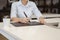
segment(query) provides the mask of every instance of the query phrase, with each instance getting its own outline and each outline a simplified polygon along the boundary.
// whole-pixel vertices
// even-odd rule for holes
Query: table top
[[[15,27],[12,25],[10,25],[10,27],[6,29],[4,29],[5,31],[12,34],[13,35],[14,35],[22,40],[60,40],[60,29],[53,28],[45,25],[32,26],[27,26],[19,27]],[[3,24],[4,23],[0,23],[0,28]]]

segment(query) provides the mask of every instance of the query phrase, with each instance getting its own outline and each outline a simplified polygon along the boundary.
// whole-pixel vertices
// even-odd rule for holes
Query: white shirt
[[[12,4],[11,11],[11,18],[16,17],[23,18],[27,16],[24,15],[24,11],[29,18],[32,16],[33,12],[35,16],[36,15],[37,19],[38,18],[43,15],[40,13],[42,12],[40,12],[34,2],[28,1],[27,5],[24,6],[21,2],[20,0],[19,2],[15,2]]]

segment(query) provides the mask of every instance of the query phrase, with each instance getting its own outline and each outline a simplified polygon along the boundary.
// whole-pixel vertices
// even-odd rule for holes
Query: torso
[[[17,13],[19,17],[25,17],[24,12],[25,12],[28,17],[32,17],[30,16],[34,13],[32,12],[33,8],[29,2],[28,6],[17,5],[17,9],[18,11],[17,12],[19,13]]]

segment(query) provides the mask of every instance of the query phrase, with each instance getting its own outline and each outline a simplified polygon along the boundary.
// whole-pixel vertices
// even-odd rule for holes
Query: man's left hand
[[[45,24],[45,22],[44,18],[40,17],[39,20],[40,23]]]

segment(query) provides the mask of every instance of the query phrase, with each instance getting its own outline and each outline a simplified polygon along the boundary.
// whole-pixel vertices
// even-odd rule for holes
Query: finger
[[[25,22],[20,22],[23,23],[27,23]]]
[[[30,21],[26,20],[25,23],[28,23]]]
[[[29,20],[31,19],[27,18],[25,19]]]

